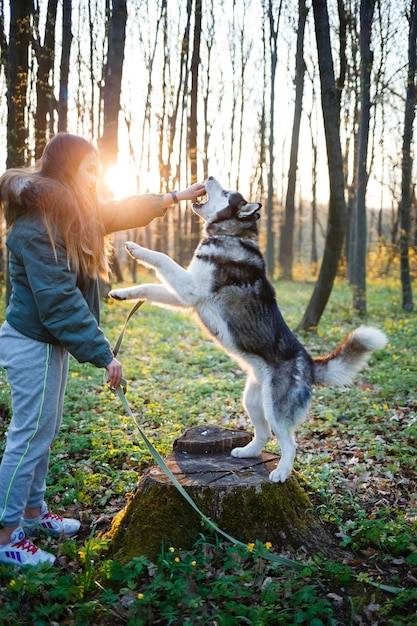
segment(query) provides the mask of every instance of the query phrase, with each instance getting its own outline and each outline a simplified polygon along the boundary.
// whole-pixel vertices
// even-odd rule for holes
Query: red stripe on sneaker
[[[54,514],[49,511],[42,517],[42,520],[46,520],[50,519],[63,522],[63,518],[62,516],[58,514]]]
[[[34,554],[38,551],[38,547],[30,541],[28,541],[28,540],[24,538],[18,542],[12,544],[12,547],[18,548],[26,551],[30,553]]]

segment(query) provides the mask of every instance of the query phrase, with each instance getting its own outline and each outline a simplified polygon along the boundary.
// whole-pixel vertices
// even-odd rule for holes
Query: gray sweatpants
[[[7,526],[19,525],[25,507],[34,508],[41,506],[44,499],[49,462],[50,446],[59,429],[61,423],[64,396],[68,372],[68,351],[60,346],[41,342],[28,338],[16,330],[6,321],[0,329],[0,365],[5,368],[12,395],[12,417],[7,436],[6,448],[0,466],[0,525]]]

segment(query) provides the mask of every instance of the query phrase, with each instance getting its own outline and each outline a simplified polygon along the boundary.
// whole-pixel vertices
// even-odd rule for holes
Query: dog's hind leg
[[[262,388],[253,375],[249,374],[247,380],[243,397],[243,405],[249,415],[254,427],[255,435],[253,440],[245,446],[232,449],[231,455],[235,457],[246,458],[255,457],[260,455],[264,447],[271,437],[271,431],[268,422],[265,418],[262,397]]]
[[[283,420],[275,420],[276,424],[273,424],[273,430],[279,442],[281,451],[281,458],[276,469],[270,473],[269,477],[272,482],[285,482],[292,470],[296,450],[295,431],[295,425],[285,419]]]
[[[283,390],[279,393],[274,393],[274,385],[271,386],[272,395],[271,402],[265,404],[265,413],[273,432],[278,439],[281,451],[281,458],[276,469],[271,472],[269,477],[272,482],[285,482],[292,470],[296,449],[295,432],[297,427],[306,418],[309,408],[311,396],[311,389],[309,385],[305,384],[300,386],[296,390],[292,390],[287,393]]]

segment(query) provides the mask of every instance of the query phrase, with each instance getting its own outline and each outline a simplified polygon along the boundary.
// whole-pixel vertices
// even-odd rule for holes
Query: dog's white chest
[[[211,294],[214,275],[214,266],[206,261],[194,257],[187,271],[197,288],[197,292],[202,298],[206,298]]]

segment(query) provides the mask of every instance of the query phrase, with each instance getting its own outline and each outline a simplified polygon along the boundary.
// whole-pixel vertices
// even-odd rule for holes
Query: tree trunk
[[[35,158],[38,159],[42,154],[48,138],[48,114],[51,119],[53,115],[53,86],[51,83],[51,73],[53,69],[53,65],[55,48],[55,32],[58,0],[48,0],[47,15],[45,26],[45,33],[43,46],[39,36],[35,44],[35,48],[38,65],[36,88],[37,100],[35,118]]]
[[[204,129],[203,134],[203,153],[202,157],[203,171],[203,180],[207,180],[209,174],[209,156],[208,152],[212,126],[210,111],[211,81],[211,64],[213,44],[215,40],[215,24],[213,0],[210,0],[210,4],[208,8],[207,22],[205,27],[206,33],[206,48],[207,70],[205,77],[205,84],[203,96],[203,125]]]
[[[27,164],[28,158],[27,142],[28,138],[28,131],[26,122],[28,78],[28,67],[29,49],[32,31],[31,26],[31,18],[33,7],[32,0],[11,0],[10,5],[10,33],[8,51],[8,78],[7,101],[8,114],[7,123],[7,168],[23,166]]]
[[[117,166],[118,148],[118,138],[120,103],[121,87],[124,56],[126,23],[127,19],[127,7],[126,0],[113,0],[112,11],[109,22],[107,58],[105,70],[105,80],[103,94],[103,130],[100,142],[101,159],[103,166],[103,172],[101,192],[104,197],[111,197],[113,193],[106,181],[106,173],[113,167]],[[112,269],[118,281],[122,279],[117,257],[114,253],[112,261]]]
[[[345,250],[347,265],[347,274],[350,284],[352,284],[353,278],[354,250],[354,220],[357,185],[357,171],[359,143],[358,126],[358,121],[360,118],[360,80],[361,76],[360,61],[360,54],[357,46],[355,46],[349,68],[349,76],[347,82],[347,88],[349,92],[346,97],[353,102],[351,120],[346,122],[344,161],[347,187],[348,226],[347,228]],[[348,25],[349,38],[351,42],[356,42],[358,38],[357,31],[357,19],[355,7],[351,7],[348,15],[344,14]],[[348,184],[349,162],[354,164],[351,177]],[[348,131],[349,122],[351,127],[350,134]]]
[[[409,250],[411,231],[411,215],[412,193],[411,183],[412,173],[412,162],[411,147],[415,114],[415,84],[416,62],[417,16],[417,0],[412,0],[411,4],[408,57],[408,69],[406,99],[402,153],[402,176],[400,210],[400,263],[402,294],[402,306],[404,310],[411,311],[413,307],[412,287],[410,273]]]
[[[113,0],[111,18],[110,16],[109,24],[107,59],[105,73],[105,81],[103,93],[103,129],[100,144],[101,157],[103,166],[104,191],[105,197],[113,194],[105,182],[106,172],[117,164],[118,148],[118,138],[120,103],[122,74],[124,57],[126,23],[127,19],[127,7],[126,0]]]
[[[190,40],[192,7],[192,0],[187,0],[186,5],[186,16],[187,16],[181,48],[181,70],[182,82],[179,83],[179,95],[181,95],[181,103],[179,119],[180,121],[180,130],[179,145],[183,147],[183,137],[187,130],[184,124],[184,118],[187,106],[189,75]],[[180,205],[178,205],[177,214],[177,230],[179,239],[177,243],[178,247],[178,259],[181,266],[186,265],[190,257],[190,250],[187,244],[190,231],[190,213],[186,211],[182,211]],[[180,181],[181,161],[181,153],[178,160],[176,180]]]
[[[28,67],[29,49],[32,31],[31,26],[31,14],[33,9],[32,0],[10,0],[10,26],[7,65],[8,86],[7,91],[7,108],[8,112],[7,123],[7,155],[6,168],[18,167],[26,165],[28,160],[28,131],[26,123],[28,78]],[[11,293],[11,286],[7,270],[6,285],[6,304],[8,303]]]
[[[266,211],[267,215],[266,265],[267,271],[272,280],[275,267],[275,252],[274,239],[273,216],[273,201],[274,177],[273,179],[274,165],[275,131],[274,121],[275,115],[275,82],[278,59],[278,35],[281,12],[283,2],[280,0],[276,25],[273,13],[273,4],[272,0],[268,0],[268,6],[267,10],[270,30],[270,47],[271,69],[270,94],[270,109],[269,132],[269,159],[267,203]]]
[[[248,14],[247,9],[252,0],[247,0],[241,3],[241,18],[238,23],[238,31],[237,35],[239,44],[240,62],[240,71],[238,91],[239,96],[237,140],[237,146],[231,146],[234,151],[234,159],[233,161],[236,165],[236,176],[234,188],[238,190],[241,188],[241,179],[243,148],[243,138],[245,134],[244,118],[248,87],[246,86],[245,76],[248,60],[250,57],[252,43],[248,43],[246,34],[247,26],[247,20]],[[232,46],[236,43],[232,41]]]
[[[300,325],[301,330],[309,331],[317,328],[321,316],[329,298],[337,272],[346,232],[347,216],[346,204],[344,194],[344,177],[343,164],[340,140],[339,117],[339,98],[335,81],[331,47],[329,19],[326,0],[313,0],[313,6],[320,75],[322,105],[328,163],[330,190],[328,226],[323,258],[317,283]]]
[[[95,55],[98,51],[97,46],[97,30],[96,26],[97,20],[97,4],[95,8],[96,12],[93,11],[94,8],[89,0],[87,8],[88,30],[89,63],[88,67],[89,83],[89,94],[90,102],[88,116],[90,123],[91,138],[96,139],[99,133],[100,124],[101,102],[101,91],[97,91],[97,79],[95,73]],[[78,18],[79,23],[77,36],[78,46],[80,46],[80,23],[82,23],[82,19],[81,7],[79,7]],[[80,75],[78,78],[78,85],[84,79]],[[97,114],[97,107],[96,102],[98,96],[98,107],[99,111]],[[104,61],[102,60],[101,67],[103,72]],[[106,33],[107,31],[107,20],[106,22]]]
[[[263,199],[265,186],[264,172],[267,168],[266,149],[267,145],[266,136],[266,126],[267,112],[266,97],[268,85],[267,72],[267,38],[265,22],[266,22],[266,18],[265,11],[263,11],[262,20],[262,35],[263,67],[261,103],[261,108],[259,116],[259,162],[254,177],[252,195],[259,195],[259,197]]]
[[[311,121],[311,116],[310,118],[310,130],[311,138],[312,160],[312,192],[311,213],[311,244],[310,261],[313,275],[316,275],[318,264],[317,235],[318,218],[317,215],[317,189],[318,167],[318,152],[317,143]],[[313,99],[314,97],[314,89],[313,91]]]
[[[5,232],[4,221],[2,218],[0,226],[0,285],[6,284],[6,296],[7,302],[10,295],[10,282],[8,278],[7,265],[7,250],[4,242],[5,238]],[[3,2],[0,5],[0,72],[2,67],[3,69],[7,85],[8,82],[8,45],[5,31],[4,12]]]
[[[70,63],[70,54],[72,39],[72,0],[63,0],[62,31],[62,45],[60,71],[60,82],[58,106],[58,131],[63,132],[67,131],[68,103],[68,83]]]
[[[200,65],[200,56],[202,25],[202,11],[203,9],[202,0],[195,0],[194,26],[193,47],[193,51],[191,63],[191,80],[190,111],[188,129],[188,154],[190,173],[190,182],[193,183],[197,182],[197,137],[198,133],[197,124],[198,94],[198,81]],[[189,246],[189,258],[191,258],[192,254],[199,241],[201,228],[200,220],[197,215],[191,212],[190,219],[190,237],[188,242]]]
[[[356,179],[357,184],[354,207],[353,268],[352,278],[353,290],[353,310],[363,316],[366,314],[366,269],[367,235],[366,192],[368,177],[367,167],[370,112],[370,80],[373,57],[370,45],[372,24],[375,0],[361,0],[360,13],[360,39],[361,61],[361,85],[360,118],[358,136],[358,159],[356,167],[357,172]]]
[[[305,0],[299,0],[299,14],[297,34],[297,44],[295,78],[295,105],[290,154],[290,162],[288,176],[288,183],[285,207],[284,221],[281,228],[279,258],[281,273],[281,277],[285,279],[292,279],[294,225],[295,211],[295,191],[297,178],[299,141],[304,85],[304,77],[306,68],[303,53],[305,27],[308,11]]]
[[[3,1],[0,4],[0,65],[4,70],[7,83],[8,77],[8,46],[5,28],[4,12]]]

